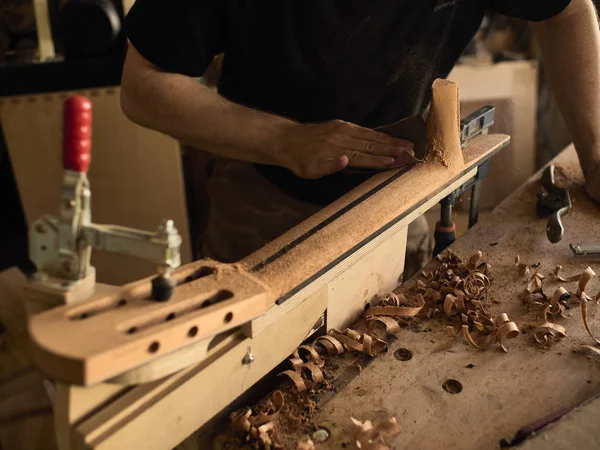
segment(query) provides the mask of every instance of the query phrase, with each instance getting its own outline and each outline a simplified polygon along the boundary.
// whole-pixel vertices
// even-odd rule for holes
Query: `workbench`
[[[350,417],[375,422],[395,415],[403,431],[393,442],[394,448],[497,448],[501,439],[510,439],[519,428],[559,409],[577,404],[600,392],[600,361],[580,351],[580,344],[594,344],[582,326],[577,307],[566,312],[572,317],[560,321],[568,330],[568,336],[545,351],[534,341],[530,327],[540,322],[536,312],[528,312],[521,299],[525,284],[514,263],[516,254],[529,264],[541,263],[542,272],[547,275],[560,263],[567,275],[582,272],[588,265],[600,273],[597,262],[574,258],[567,244],[595,241],[600,233],[600,209],[585,196],[581,187],[583,181],[574,149],[569,147],[555,160],[557,182],[570,189],[574,207],[564,221],[566,231],[562,242],[553,246],[545,236],[545,219],[535,219],[535,208],[538,174],[497,207],[485,220],[455,242],[451,250],[465,258],[477,250],[484,251],[484,259],[493,266],[494,279],[491,287],[492,313],[506,312],[520,327],[523,335],[509,341],[509,352],[505,354],[497,346],[482,352],[448,336],[445,322],[439,318],[423,321],[402,330],[383,355],[373,358],[349,354],[337,361],[339,383],[335,390],[323,396],[309,422],[285,438],[290,442],[300,440],[317,427],[325,427],[330,432],[330,439],[316,448],[352,448]],[[28,359],[25,317],[21,300],[25,277],[13,268],[0,274],[0,335],[0,376],[5,377],[27,369],[31,364]],[[5,449],[55,448],[52,441],[53,423],[50,405],[41,389],[33,392],[25,386],[14,389],[26,392],[31,416],[18,417],[8,426],[0,427],[0,441]],[[449,379],[458,380],[463,388],[459,394],[450,394],[441,387]],[[596,303],[590,303],[590,324],[593,330],[600,326]],[[574,292],[576,283],[560,283],[548,276],[545,282],[551,291],[559,284]],[[400,349],[408,349],[413,357],[406,361],[397,360],[393,354]],[[594,278],[587,289],[594,296],[600,285]],[[197,448],[193,437],[181,444],[187,448]],[[29,379],[34,383],[38,379],[33,371]],[[404,283],[408,288],[414,279]]]
[[[398,436],[385,440],[394,449],[465,449],[498,448],[501,440],[510,441],[518,430],[561,409],[575,406],[600,393],[600,360],[581,350],[581,344],[595,344],[583,327],[578,306],[573,306],[559,323],[567,329],[568,336],[545,349],[535,342],[532,328],[542,323],[539,311],[528,311],[521,298],[528,282],[519,274],[514,258],[520,254],[521,261],[539,267],[545,276],[544,289],[550,296],[559,285],[574,293],[577,282],[562,283],[550,275],[556,265],[562,265],[569,276],[581,272],[589,266],[600,274],[599,260],[576,259],[569,249],[569,243],[594,242],[600,237],[600,208],[592,203],[582,190],[583,178],[574,149],[570,146],[555,159],[557,185],[569,188],[574,207],[564,219],[565,235],[559,244],[551,244],[546,236],[546,220],[535,218],[535,206],[540,173],[536,174],[495,209],[485,220],[457,240],[450,249],[465,259],[480,249],[486,261],[492,265],[493,280],[490,292],[492,316],[504,312],[518,324],[522,334],[509,342],[509,351],[505,354],[497,344],[484,352],[468,345],[464,338],[451,338],[447,332],[448,318],[417,319],[394,338],[388,338],[388,351],[374,358],[352,352],[326,359],[325,369],[335,374],[329,381],[330,388],[315,392],[316,410],[306,423],[284,426],[279,435],[287,447],[311,437],[315,430],[323,427],[331,437],[315,448],[354,448],[352,417],[361,421],[371,420],[374,425],[393,416],[403,430]],[[597,448],[600,433],[586,425],[579,436],[579,448]],[[528,443],[528,448],[574,448],[554,438]],[[590,326],[600,334],[600,307],[594,302],[589,302]],[[442,386],[446,380],[457,380],[463,388],[460,393],[448,393]],[[593,297],[600,288],[600,284],[596,278],[591,281],[587,290]],[[285,381],[280,388],[285,392],[295,392],[291,381]],[[408,290],[415,281],[416,276],[399,288],[397,292]],[[286,395],[287,401],[294,401],[293,395]]]

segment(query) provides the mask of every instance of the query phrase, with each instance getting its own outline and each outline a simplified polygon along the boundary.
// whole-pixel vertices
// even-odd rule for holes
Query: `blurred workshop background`
[[[203,183],[210,160],[205,154],[187,151],[172,139],[130,123],[120,111],[119,102],[120,73],[126,44],[122,28],[123,17],[135,0],[0,0],[0,200],[2,207],[0,218],[0,270],[15,265],[27,268],[27,223],[42,215],[57,212],[62,169],[60,159],[62,101],[73,91],[87,94],[94,103],[93,162],[90,173],[95,221],[120,224],[143,229],[154,229],[163,216],[173,218],[184,239],[183,262],[191,260],[202,239],[201,233],[190,236],[189,229],[201,230],[207,199],[197,197],[198,190],[190,187]],[[463,117],[485,104],[495,105],[497,121],[491,131],[511,134],[511,146],[493,160],[482,193],[482,217],[547,161],[570,142],[565,126],[550,92],[535,42],[526,22],[490,14],[449,78],[460,83]],[[118,284],[151,273],[153,269],[145,263],[98,252],[93,259],[101,281]],[[219,76],[220,60],[217,56],[203,79],[205,83],[215,86]],[[459,233],[467,227],[458,218]],[[432,220],[437,220],[437,212],[431,211]]]

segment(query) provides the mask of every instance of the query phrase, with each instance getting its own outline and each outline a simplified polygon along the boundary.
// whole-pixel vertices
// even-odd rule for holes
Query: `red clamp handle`
[[[91,159],[92,110],[92,105],[90,100],[86,97],[77,95],[71,97],[65,102],[64,107],[63,138],[63,161],[64,169],[69,170],[86,173],[89,167]]]

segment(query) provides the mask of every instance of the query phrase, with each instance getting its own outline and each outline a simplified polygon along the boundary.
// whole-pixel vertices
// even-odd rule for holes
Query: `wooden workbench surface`
[[[498,448],[500,439],[511,439],[518,429],[562,408],[573,406],[600,392],[600,359],[594,359],[579,350],[581,344],[594,344],[581,323],[578,306],[566,311],[569,317],[558,322],[568,329],[568,336],[547,350],[541,349],[534,340],[531,325],[542,322],[537,312],[528,312],[520,297],[526,286],[515,265],[515,255],[530,264],[541,263],[542,273],[548,276],[558,263],[564,267],[564,275],[578,274],[590,265],[600,276],[600,264],[591,260],[575,259],[567,244],[600,240],[600,208],[592,203],[582,191],[583,180],[574,149],[570,147],[555,159],[557,183],[569,188],[573,203],[572,211],[563,219],[566,230],[563,241],[553,246],[545,235],[546,220],[535,218],[535,209],[538,174],[507,199],[485,220],[460,238],[451,248],[461,257],[467,257],[478,250],[484,251],[484,259],[492,265],[494,277],[490,292],[492,316],[505,311],[519,326],[523,334],[509,341],[509,353],[504,353],[497,345],[483,352],[470,346],[461,338],[453,339],[446,333],[446,318],[435,318],[418,324],[422,331],[414,332],[415,327],[403,328],[387,351],[361,370],[351,367],[346,370],[356,372],[352,380],[326,401],[321,402],[311,420],[311,426],[327,427],[332,437],[316,448],[353,448],[351,416],[362,421],[371,420],[374,424],[395,415],[403,433],[387,441],[394,449],[465,449]],[[545,292],[551,294],[560,285],[575,293],[577,283],[561,283],[549,275],[544,281]],[[600,306],[590,301],[590,325],[600,336]],[[459,380],[463,387],[462,393],[450,394],[441,387],[447,379]],[[392,354],[399,348],[409,349],[413,356],[409,361],[398,361]],[[283,436],[288,443],[303,438],[310,427],[302,427],[295,436]],[[588,293],[595,295],[600,288],[596,277],[587,288]]]

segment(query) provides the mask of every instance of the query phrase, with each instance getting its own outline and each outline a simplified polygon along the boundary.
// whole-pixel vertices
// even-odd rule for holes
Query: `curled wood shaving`
[[[534,337],[537,342],[544,345],[549,346],[557,337],[560,338],[566,337],[568,331],[563,327],[559,325],[548,322],[546,322],[539,326],[534,329]]]
[[[596,275],[594,271],[589,267],[587,267],[584,272],[580,275],[578,283],[577,296],[578,298],[587,300],[591,299],[585,292],[587,285],[592,278]]]
[[[278,374],[278,376],[286,376],[290,378],[293,382],[297,388],[298,392],[302,392],[306,390],[307,388],[306,384],[300,373],[294,370],[287,370]]]
[[[545,278],[540,272],[541,268],[539,266],[532,275],[528,281],[526,290],[530,293],[537,293],[541,292],[542,282]]]
[[[356,442],[356,446],[360,449],[369,450],[389,450],[389,446],[385,440],[385,438],[397,436],[401,432],[401,428],[397,423],[395,417],[390,418],[373,427],[372,423],[369,421],[362,422],[351,417],[351,420],[354,425],[354,437]]]
[[[340,354],[344,352],[344,348],[342,344],[333,337],[328,335],[324,335],[317,338],[314,344],[316,346],[321,346],[324,348],[328,355],[336,355]]]
[[[395,294],[392,293],[387,301],[385,300],[378,304],[378,306],[374,306],[368,309],[365,313],[365,317],[369,319],[373,317],[384,316],[406,319],[415,317],[425,305],[425,300],[423,295],[419,294],[416,295],[412,303],[417,303],[411,306],[400,306],[402,305],[406,305],[408,302],[404,296]]]
[[[516,338],[520,333],[517,325],[508,318],[507,314],[502,313],[497,315],[497,316],[491,327],[491,331],[487,334],[476,338],[471,335],[468,324],[463,324],[462,327],[463,334],[467,342],[476,348],[483,350],[490,348],[495,343],[499,343],[504,352],[508,352],[508,349],[506,345],[506,340]],[[483,324],[481,324],[480,331]],[[489,324],[487,327],[490,328]]]
[[[268,402],[268,408],[266,412],[262,412],[257,415],[253,415],[251,408],[246,408],[233,412],[230,416],[230,420],[233,427],[239,431],[247,435],[246,440],[257,440],[267,449],[271,449],[272,441],[269,432],[274,429],[274,420],[283,408],[285,402],[281,391],[275,391]]]
[[[347,329],[342,332],[342,331],[336,329],[332,329],[329,333],[332,337],[339,341],[347,350],[352,350],[364,353],[372,357],[375,356],[387,348],[387,344],[383,341],[375,337],[357,332],[355,330]]]
[[[450,317],[452,313],[452,309],[455,308],[458,313],[464,313],[466,312],[464,300],[464,293],[458,289],[453,296],[453,294],[447,294],[445,299],[443,308],[446,315]]]
[[[558,287],[555,291],[551,300],[551,303],[548,308],[546,308],[544,312],[545,318],[544,320],[547,321],[546,314],[549,313],[555,317],[559,316],[564,317],[565,309],[564,303],[570,296],[567,290],[562,287]]]
[[[372,317],[368,319],[368,324],[369,334],[371,334],[373,329],[374,325],[379,322],[384,324],[385,328],[387,334],[396,336],[400,332],[400,327],[397,321],[396,321],[390,317],[384,316],[375,316],[377,317]]]
[[[306,441],[302,441],[298,442],[297,449],[298,450],[313,450],[315,449],[315,445],[311,439],[309,437]]]
[[[301,345],[294,351],[293,356],[307,362],[312,361],[316,365],[321,368],[323,367],[325,363],[321,358],[317,352],[313,347],[306,345]],[[306,360],[300,356],[300,351],[306,352]]]
[[[576,275],[569,277],[564,277],[560,276],[560,272],[561,272],[563,268],[561,265],[557,265],[555,268],[553,273],[555,277],[559,280],[563,282],[572,282],[577,281],[579,280],[581,275]]]
[[[312,381],[315,383],[319,383],[325,380],[322,372],[319,367],[314,364],[309,362],[310,363],[307,363],[302,366],[302,370],[307,370],[311,375]]]
[[[581,298],[580,307],[581,316],[584,327],[590,336],[596,343],[600,344],[600,340],[599,340],[594,336],[589,327],[587,316],[587,299],[583,298]]]
[[[583,348],[592,352],[597,356],[600,356],[600,349],[597,349],[599,348],[588,345],[582,345]]]

